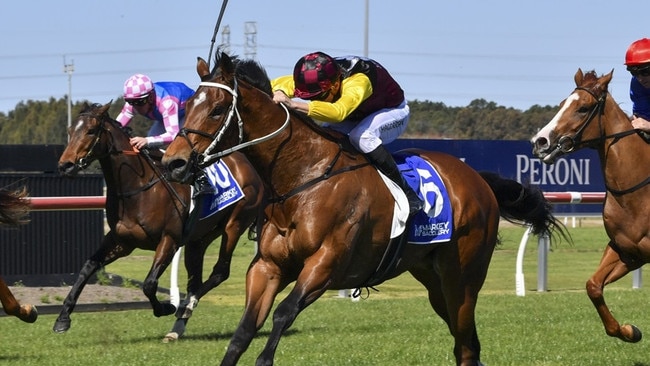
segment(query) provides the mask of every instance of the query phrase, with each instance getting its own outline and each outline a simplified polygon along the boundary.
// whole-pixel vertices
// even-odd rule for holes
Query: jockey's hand
[[[650,122],[644,118],[635,116],[632,121],[632,125],[635,129],[639,129],[645,132],[650,132]]]
[[[139,150],[147,146],[148,143],[146,138],[142,137],[132,137],[130,140],[130,144],[134,147]]]
[[[288,97],[285,93],[279,90],[275,90],[273,94],[273,101],[277,104],[283,104],[289,108],[291,108],[292,103],[292,99]]]

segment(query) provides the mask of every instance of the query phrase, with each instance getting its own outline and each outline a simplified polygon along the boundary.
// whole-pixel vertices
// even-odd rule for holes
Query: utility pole
[[[229,25],[225,25],[222,30],[222,41],[220,47],[222,51],[229,55],[230,55],[231,46],[230,37],[231,34]]]
[[[70,64],[67,64],[65,55],[63,56],[64,66],[63,71],[68,74],[68,84],[67,105],[68,117],[67,124],[68,130],[71,126],[71,103],[72,105],[71,98],[71,84],[72,74],[74,70],[74,62],[72,59]]]
[[[256,22],[252,21],[249,21],[244,23],[245,35],[244,54],[246,59],[256,59],[257,45],[257,31]]]
[[[364,30],[364,49],[363,53],[366,58],[368,57],[369,49],[369,0],[365,0],[365,9]]]

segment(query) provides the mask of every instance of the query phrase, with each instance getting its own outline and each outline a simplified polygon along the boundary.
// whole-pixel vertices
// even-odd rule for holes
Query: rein
[[[268,203],[281,203],[285,201],[292,196],[301,192],[302,191],[307,189],[314,185],[330,178],[336,175],[347,172],[355,170],[370,165],[370,163],[366,163],[353,166],[348,166],[332,172],[334,166],[343,152],[343,147],[339,144],[339,149],[337,153],[333,159],[327,167],[322,175],[307,182],[291,190],[285,194],[276,197],[272,197],[268,199]]]
[[[607,93],[603,93],[602,97],[598,97],[590,90],[583,87],[578,87],[574,90],[581,90],[587,92],[598,102],[591,110],[581,126],[573,136],[563,136],[559,138],[556,146],[556,150],[566,154],[573,151],[578,147],[585,145],[589,145],[594,142],[598,142],[603,143],[607,140],[612,139],[618,139],[638,133],[637,128],[611,134],[603,134],[602,117],[604,113],[605,104]],[[598,120],[600,136],[592,139],[575,141],[581,137],[584,131],[594,118],[598,113]],[[621,190],[614,189],[606,185],[606,189],[614,195],[624,195],[635,191],[650,183],[650,177],[647,177],[645,180],[629,188]]]
[[[286,105],[281,103],[280,106],[285,110],[286,118],[283,124],[276,130],[264,136],[243,143],[243,121],[237,107],[238,92],[237,79],[235,78],[233,88],[221,83],[211,82],[201,82],[198,86],[215,87],[226,91],[232,95],[233,99],[232,103],[225,121],[221,128],[214,134],[210,134],[199,130],[183,128],[179,134],[184,137],[192,149],[191,155],[198,158],[197,164],[199,169],[203,169],[224,156],[247,147],[261,143],[275,137],[281,132],[286,129],[290,122],[290,113]],[[300,192],[309,188],[318,183],[328,179],[333,176],[365,167],[372,164],[367,162],[359,165],[345,167],[335,171],[331,171],[345,149],[338,143],[339,148],[338,152],[327,167],[322,175],[307,182],[291,190],[285,194],[275,197],[268,198],[270,203],[284,202],[290,197]],[[217,152],[213,152],[230,125],[235,114],[237,117],[237,122],[239,130],[239,141],[237,145],[222,151]],[[208,148],[200,155],[194,148],[187,135],[189,133],[194,133],[204,137],[212,139],[212,141]]]

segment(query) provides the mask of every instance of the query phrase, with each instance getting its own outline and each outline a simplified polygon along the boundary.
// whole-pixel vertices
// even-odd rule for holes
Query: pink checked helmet
[[[124,99],[138,99],[146,97],[153,89],[153,83],[151,79],[147,76],[142,74],[135,74],[126,80],[124,84]]]

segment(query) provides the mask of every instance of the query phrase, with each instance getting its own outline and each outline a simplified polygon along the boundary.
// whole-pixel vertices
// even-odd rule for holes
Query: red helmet
[[[625,63],[628,67],[632,66],[636,66],[644,64],[650,63],[650,39],[646,38],[643,38],[632,43],[627,50],[625,58]]]
[[[340,69],[332,57],[322,52],[315,52],[307,55],[298,60],[294,68],[293,78],[295,85],[294,96],[303,99],[309,99],[329,90],[333,84],[338,80],[341,74]]]

